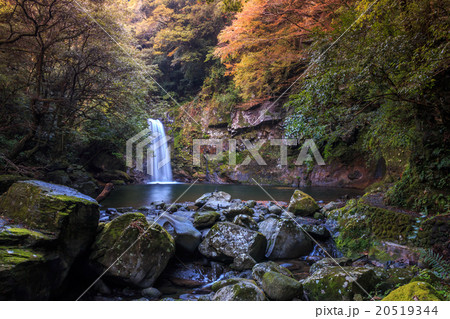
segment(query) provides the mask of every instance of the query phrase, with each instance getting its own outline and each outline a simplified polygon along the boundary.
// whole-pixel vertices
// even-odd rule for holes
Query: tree
[[[219,43],[215,53],[228,68],[233,76],[237,86],[242,90],[244,98],[250,98],[274,95],[285,85],[289,82],[289,78],[298,74],[307,61],[306,50],[314,33],[328,30],[336,9],[343,5],[344,0],[320,0],[314,1],[292,0],[249,0],[243,4],[242,11],[238,13],[231,26],[224,29],[219,36]]]

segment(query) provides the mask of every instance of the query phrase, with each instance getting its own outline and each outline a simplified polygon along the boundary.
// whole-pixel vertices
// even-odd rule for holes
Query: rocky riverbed
[[[0,299],[20,300],[75,299],[81,296],[81,300],[365,300],[385,298],[391,300],[439,300],[446,297],[434,288],[448,287],[445,282],[436,278],[431,271],[424,272],[415,244],[423,244],[428,240],[439,240],[432,231],[418,242],[406,242],[398,230],[409,227],[407,218],[389,219],[389,209],[369,206],[371,193],[355,200],[318,203],[309,195],[296,190],[289,203],[246,201],[232,198],[225,192],[206,193],[194,202],[172,204],[154,201],[150,206],[138,208],[111,208],[103,211],[93,199],[70,188],[38,181],[22,181],[14,184],[0,198]],[[430,227],[444,227],[448,227],[448,219]],[[378,221],[372,214],[378,218],[387,214],[387,221]]]

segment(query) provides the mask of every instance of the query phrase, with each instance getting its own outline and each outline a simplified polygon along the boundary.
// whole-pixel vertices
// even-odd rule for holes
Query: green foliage
[[[423,259],[425,263],[427,263],[435,275],[440,278],[445,279],[450,277],[450,265],[444,258],[444,256],[439,254],[435,252],[431,249],[426,249],[421,251],[421,256]]]

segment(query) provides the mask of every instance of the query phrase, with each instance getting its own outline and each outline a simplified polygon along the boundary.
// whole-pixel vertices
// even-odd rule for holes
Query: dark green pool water
[[[149,205],[153,202],[158,201],[164,201],[165,203],[194,201],[205,193],[216,191],[223,191],[229,193],[233,199],[268,201],[272,200],[258,185],[226,185],[204,184],[194,184],[182,197],[181,195],[189,188],[190,184],[150,184],[148,185],[135,185],[119,186],[114,189],[105,201],[102,202],[102,206],[107,208],[120,207],[132,207],[136,208]],[[321,187],[305,187],[300,189],[309,194],[317,200],[327,202],[346,196],[354,197],[362,194],[362,191],[353,189]],[[296,188],[281,186],[262,186],[275,200],[280,201],[288,202]]]

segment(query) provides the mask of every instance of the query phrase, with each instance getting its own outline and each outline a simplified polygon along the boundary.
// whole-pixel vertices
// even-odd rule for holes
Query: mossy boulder
[[[258,261],[263,260],[267,242],[265,237],[260,233],[234,224],[229,222],[218,222],[209,231],[203,241],[199,246],[200,253],[207,257],[217,260],[227,262],[232,261],[238,257],[242,260],[244,254],[249,260],[250,258],[257,262]]]
[[[296,215],[303,216],[309,216],[320,210],[320,208],[316,201],[309,195],[299,190],[295,190],[295,191],[290,200],[288,208],[288,211]]]
[[[19,181],[25,180],[29,180],[29,178],[21,176],[22,175],[15,175],[12,174],[8,175],[0,175],[0,195],[7,191],[13,184]]]
[[[211,299],[213,301],[262,301],[266,300],[265,294],[261,288],[259,288],[253,280],[243,279],[239,278],[231,279],[216,283],[215,287],[216,291],[214,295]]]
[[[418,281],[409,283],[394,290],[387,296],[382,301],[441,301],[442,299],[434,288],[430,284],[423,282]]]
[[[291,219],[281,219],[269,218],[259,224],[259,230],[267,239],[267,247],[265,255],[268,259],[283,259],[296,258],[308,255],[312,250],[314,246],[313,242],[297,224]]]
[[[75,259],[87,251],[96,236],[99,217],[98,205],[96,201],[70,188],[37,181],[21,181],[12,185],[7,192],[0,197],[0,214],[7,218],[7,223],[0,228],[0,244],[1,248],[0,259],[0,277],[5,279],[0,290],[0,299],[41,300],[49,299],[57,291],[67,275]]]
[[[404,285],[408,283],[413,279],[417,272],[413,267],[409,267],[405,268],[393,268],[385,270],[385,269],[380,270],[378,269],[374,269],[381,280],[381,282],[377,286],[377,291],[384,293],[400,285]]]
[[[50,237],[39,232],[31,230],[25,228],[13,227],[8,227],[0,231],[0,246],[7,246],[14,247],[12,246],[23,247],[28,247],[35,246],[38,242],[43,242],[50,239]]]
[[[309,300],[320,301],[345,301],[354,300],[355,295],[359,295],[366,299],[370,297],[366,294],[374,290],[375,286],[380,280],[373,269],[361,267],[330,267],[320,269],[307,278],[303,283],[303,287]]]
[[[55,254],[45,254],[41,251],[33,248],[6,247],[0,246],[0,300],[48,300],[59,287],[64,276],[61,272],[61,259]]]
[[[339,266],[349,266],[352,264],[352,260],[346,257],[340,257],[338,258],[324,258],[314,263],[310,268],[310,273],[312,274],[317,271],[324,268]]]
[[[90,257],[90,261],[93,268],[99,275],[109,268],[105,276],[106,280],[113,282],[130,285],[142,288],[150,288],[166,266],[170,258],[174,255],[175,249],[175,241],[165,229],[153,222],[149,223],[144,215],[139,213],[127,213],[106,224],[95,240]]]
[[[258,284],[264,291],[269,298],[273,300],[290,300],[301,297],[303,293],[302,285],[299,281],[295,280],[289,270],[272,261],[261,263],[254,266],[252,270],[252,276]]]
[[[262,288],[268,297],[272,300],[283,301],[287,301],[292,300],[295,298],[301,298],[303,293],[303,289],[302,284],[298,281],[294,279],[277,272],[269,271],[264,274],[262,278]]]
[[[220,213],[213,211],[208,211],[206,212],[196,212],[194,215],[194,221],[193,223],[196,228],[200,229],[204,229],[210,227],[215,224],[215,222],[219,219],[220,215]]]

